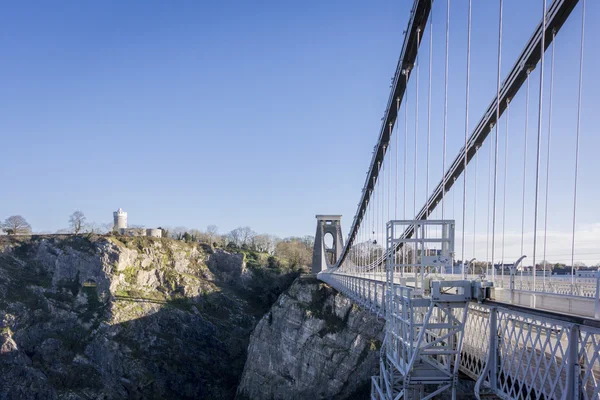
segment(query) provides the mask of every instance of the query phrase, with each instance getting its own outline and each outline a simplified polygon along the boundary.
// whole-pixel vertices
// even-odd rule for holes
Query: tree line
[[[76,234],[83,233],[108,233],[112,228],[112,223],[99,225],[95,223],[87,223],[86,218],[83,212],[76,210],[70,215],[68,220],[69,228],[67,229],[61,229],[56,232],[58,234],[72,233]],[[28,235],[32,233],[32,227],[22,215],[13,215],[0,222],[0,228],[2,232],[8,235]]]
[[[220,234],[217,225],[208,225],[205,230],[189,229],[184,227],[162,228],[163,237],[190,242],[201,243],[234,251],[242,250],[264,253],[284,259],[290,267],[295,268],[305,267],[311,265],[314,240],[313,236],[279,238],[274,235],[265,233],[259,234],[247,226],[238,227],[224,234]],[[81,210],[76,210],[69,216],[68,223],[69,228],[58,230],[56,234],[76,234],[89,233],[104,234],[113,233],[113,223],[99,224],[87,222],[85,214]],[[28,235],[32,233],[31,225],[21,215],[13,215],[0,223],[0,228],[6,235]],[[142,234],[145,227],[137,225],[130,225],[131,230],[139,229]]]
[[[264,233],[260,234],[246,226],[236,228],[224,234],[220,234],[217,225],[208,225],[206,230],[190,229],[182,227],[170,228],[162,228],[163,236],[182,241],[203,243],[215,247],[236,251],[243,250],[264,253],[286,260],[289,267],[295,268],[308,267],[312,262],[312,256],[314,241],[314,236],[280,238],[274,235]]]

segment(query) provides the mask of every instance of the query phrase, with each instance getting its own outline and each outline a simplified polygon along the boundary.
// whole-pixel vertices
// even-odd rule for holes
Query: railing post
[[[567,365],[566,398],[571,399],[579,398],[580,387],[580,376],[578,360],[579,354],[579,325],[571,325],[568,336]]]
[[[490,318],[489,322],[490,334],[490,342],[489,346],[490,356],[490,387],[494,393],[497,389],[498,355],[498,342],[497,319],[497,308],[493,306],[490,310]]]
[[[599,270],[596,274],[596,282],[595,301],[595,319],[600,319],[600,268]]]
[[[514,299],[515,281],[515,275],[514,266],[510,271],[510,275],[509,280],[510,278],[509,286],[510,298],[510,302],[511,304],[514,303]]]

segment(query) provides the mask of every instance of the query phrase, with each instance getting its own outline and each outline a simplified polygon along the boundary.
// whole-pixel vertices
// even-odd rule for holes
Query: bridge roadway
[[[506,289],[494,289],[495,300],[471,304],[465,330],[460,369],[465,374],[478,382],[476,392],[491,392],[505,398],[568,398],[600,399],[600,321],[582,316],[576,316],[507,303],[510,291]],[[348,274],[323,272],[318,275],[319,279],[331,285],[362,306],[383,317],[385,313],[385,273],[370,272],[368,278]],[[536,293],[538,304],[549,305],[554,294]],[[581,298],[581,304],[594,303],[593,298]],[[560,299],[577,296],[558,295]],[[518,296],[525,295],[522,291],[514,291]],[[495,363],[496,369],[489,367]]]

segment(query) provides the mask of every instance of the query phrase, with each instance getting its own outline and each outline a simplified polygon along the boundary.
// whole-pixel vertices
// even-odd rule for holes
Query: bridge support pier
[[[341,255],[343,247],[343,239],[341,229],[341,215],[316,215],[317,222],[317,226],[314,243],[313,256],[311,272],[315,274],[327,269],[329,265],[335,264]],[[333,239],[331,247],[328,247],[325,242],[325,236],[329,234]]]

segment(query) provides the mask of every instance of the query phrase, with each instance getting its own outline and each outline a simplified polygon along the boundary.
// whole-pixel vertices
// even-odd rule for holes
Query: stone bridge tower
[[[328,264],[332,265],[338,260],[342,252],[343,246],[343,239],[341,229],[341,215],[316,215],[317,223],[317,228],[315,236],[313,255],[312,268],[311,273],[316,274],[327,268]],[[333,239],[331,247],[327,247],[325,243],[325,236],[329,234]]]

